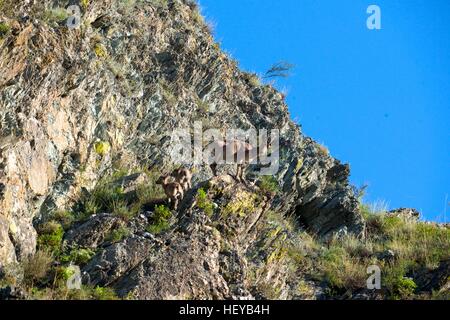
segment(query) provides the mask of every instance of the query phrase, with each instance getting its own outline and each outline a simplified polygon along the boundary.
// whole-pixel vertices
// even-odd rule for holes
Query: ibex
[[[185,192],[186,192],[192,187],[191,183],[192,177],[192,173],[189,169],[185,168],[180,168],[178,169],[177,169],[172,172],[172,176],[175,178],[175,182],[179,183],[182,187],[184,191]]]
[[[233,160],[236,164],[237,162],[236,179],[241,182],[244,182],[244,165],[254,163],[258,160],[258,154],[255,149],[252,145],[244,141],[237,140],[233,140],[229,142],[223,141],[218,141],[213,144],[215,150],[222,150],[221,154],[215,155],[213,163],[210,164],[210,168],[212,169],[214,176],[217,176],[217,163],[220,161],[227,161],[227,147],[231,147]],[[265,143],[264,146],[260,152],[265,153],[267,152],[268,148]],[[243,155],[243,159],[238,159],[238,155]]]
[[[164,175],[159,178],[156,182],[156,184],[160,184],[169,200],[169,204],[173,205],[173,209],[177,210],[179,202],[183,199],[184,195],[184,191],[183,188],[180,183],[176,182],[170,182],[170,176],[166,175]]]

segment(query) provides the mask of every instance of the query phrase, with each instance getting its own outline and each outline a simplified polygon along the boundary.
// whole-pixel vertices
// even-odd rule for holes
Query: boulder
[[[418,221],[420,218],[420,214],[416,209],[410,208],[400,208],[388,212],[388,214],[389,214],[393,216],[400,217],[400,218],[412,221]]]
[[[111,231],[112,230],[120,226],[122,223],[119,219],[111,214],[105,213],[92,215],[88,220],[69,230],[64,234],[64,239],[69,245],[73,245],[88,248],[96,248],[102,244],[106,239],[106,238]]]

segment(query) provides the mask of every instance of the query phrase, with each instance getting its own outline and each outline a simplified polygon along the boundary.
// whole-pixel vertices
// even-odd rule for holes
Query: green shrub
[[[207,215],[211,217],[214,211],[214,206],[212,202],[208,197],[207,194],[203,188],[201,188],[198,190],[197,197],[197,204],[198,208],[204,211]]]
[[[152,224],[147,227],[147,231],[154,234],[158,234],[166,230],[170,227],[169,223],[169,219],[173,216],[170,210],[165,206],[163,205],[159,205],[161,206],[156,206],[154,214],[152,218]]]
[[[87,219],[92,215],[99,213],[101,209],[98,205],[96,200],[91,195],[90,197],[82,201],[82,208],[80,212],[78,212],[76,217],[78,221],[83,221]]]
[[[366,220],[367,232],[364,241],[350,235],[327,242],[328,248],[323,250],[317,261],[311,261],[317,271],[313,276],[319,280],[325,280],[329,285],[332,294],[341,294],[347,290],[353,291],[363,286],[367,277],[365,273],[367,266],[374,264],[380,266],[382,270],[382,285],[388,294],[386,298],[399,299],[408,299],[417,298],[415,294],[417,286],[412,279],[407,278],[406,275],[413,274],[425,267],[431,269],[436,268],[440,262],[450,258],[450,230],[439,226],[410,220],[388,214],[384,208],[375,209],[376,206],[361,205],[360,208]],[[378,259],[376,254],[391,249],[395,254],[394,258],[387,261]]]
[[[107,240],[112,242],[114,243],[122,241],[122,240],[130,235],[130,230],[127,228],[123,226],[120,226],[120,227],[116,229],[111,231],[106,238]]]
[[[393,216],[385,216],[382,221],[382,225],[383,233],[389,235],[394,235],[397,233],[402,231],[405,223],[406,222],[399,217]]]
[[[262,176],[259,183],[260,189],[265,193],[275,193],[275,194],[279,192],[279,187],[278,182],[275,177],[271,176]]]
[[[320,257],[319,265],[319,269],[325,279],[328,283],[331,289],[350,290],[354,290],[363,287],[367,278],[366,271],[367,266],[356,258],[352,258],[346,250],[338,244],[334,244],[325,250]]]
[[[146,230],[151,233],[154,234],[159,234],[169,229],[170,228],[170,224],[166,221],[160,221],[162,222],[151,224],[153,225],[149,225]]]
[[[416,250],[413,250],[414,256],[414,260],[422,263],[430,267],[434,267],[438,265],[440,261],[450,258],[450,228],[441,228],[437,226],[419,222],[416,226],[412,235],[411,234],[412,241],[409,241]]]
[[[60,261],[64,263],[69,263],[71,262],[77,265],[84,265],[91,260],[94,255],[95,255],[95,251],[92,250],[88,248],[81,248],[77,249],[72,249],[69,254],[61,256]]]
[[[137,195],[139,200],[141,204],[149,203],[155,200],[164,198],[165,194],[161,186],[156,184],[156,180],[157,181],[161,175],[160,170],[152,168],[154,169],[146,170],[144,171],[147,176],[149,182],[145,184],[138,187],[137,190]]]
[[[130,169],[118,166],[117,168],[116,165],[118,164],[113,164],[113,167],[114,169],[110,177],[107,178],[106,181],[115,181],[123,178],[133,173]]]
[[[295,171],[296,173],[300,171],[300,170],[303,166],[304,163],[302,158],[299,158],[297,161],[296,168],[295,166]]]
[[[364,211],[362,212],[364,219],[365,217],[366,223],[367,233],[369,234],[372,239],[379,239],[383,237],[384,237],[384,235],[382,231],[383,229],[383,225],[382,216],[379,214],[374,214],[368,213],[367,216],[364,216]]]
[[[114,215],[122,219],[122,220],[127,221],[132,218],[135,212],[139,210],[130,210],[127,205],[124,201],[118,201],[113,204],[113,209],[112,211]]]
[[[107,58],[108,56],[108,52],[106,48],[103,44],[99,43],[96,43],[93,48],[94,53],[95,53],[98,58]],[[96,149],[97,153],[101,155],[106,154],[108,151],[109,153],[109,144],[106,142],[100,142],[100,144],[103,144],[103,147],[105,151],[97,151],[97,146]]]
[[[8,25],[5,23],[0,23],[0,39],[1,39],[9,33],[10,29],[9,25]]]
[[[85,215],[88,216],[102,212],[107,212],[112,213],[116,210],[119,211],[125,204],[125,197],[122,188],[118,186],[114,187],[106,182],[100,182],[94,189],[88,197],[84,202],[84,207]]]
[[[51,252],[56,256],[60,253],[62,241],[64,233],[63,227],[55,221],[50,221],[38,227],[38,233],[39,233],[37,241],[39,249],[44,250]]]
[[[89,7],[90,1],[91,0],[80,0],[80,4],[83,9],[85,10]]]
[[[67,281],[71,277],[75,274],[75,272],[73,268],[69,266],[68,267],[62,266],[60,266],[56,268],[56,270],[55,279],[58,281],[60,286],[63,286]]]
[[[395,283],[394,286],[394,293],[393,295],[394,299],[407,299],[412,297],[417,287],[416,283],[410,278],[403,277],[399,277]]]
[[[45,11],[43,15],[43,20],[50,24],[56,25],[55,24],[61,23],[66,20],[69,16],[69,15],[66,9],[62,8],[53,8]]]
[[[131,173],[127,170],[123,169],[118,169],[111,176],[107,176],[101,179],[90,193],[83,196],[80,200],[75,211],[78,220],[85,220],[91,215],[103,212],[112,213],[126,221],[141,212],[143,206],[156,200],[162,199],[165,195],[162,189],[156,182],[160,175],[159,171],[153,169],[144,171],[148,178],[148,182],[136,187],[135,199],[130,203],[131,198],[125,194],[123,188],[115,183],[119,179]]]
[[[98,300],[118,300],[118,299],[117,295],[113,289],[105,287],[101,287],[97,286],[93,291],[93,299]]]
[[[410,221],[399,217],[386,214],[381,214],[377,216],[371,216],[367,219],[368,235],[378,246],[380,250],[391,249],[396,252],[397,258],[401,261],[411,261],[411,268],[420,265],[432,268],[436,267],[440,261],[444,260],[450,257],[450,229],[446,228],[441,228],[438,226],[422,222]]]
[[[99,141],[94,144],[94,149],[96,153],[102,157],[106,155],[110,152],[111,147],[109,143],[104,141]],[[98,57],[102,57],[106,56],[106,53],[104,53],[103,48],[100,44],[96,44],[94,48],[94,50],[96,54]]]
[[[161,206],[156,206],[155,210],[155,214],[154,218],[153,218],[155,222],[162,221],[166,221],[171,218],[172,214],[169,208],[163,205],[159,205]]]
[[[61,225],[65,230],[69,229],[75,220],[74,214],[72,212],[68,211],[57,211],[55,212],[54,212],[52,217],[53,219],[54,220],[61,224]]]
[[[63,279],[59,279],[52,287],[46,287],[42,288],[40,287],[32,287],[29,291],[30,299],[35,300],[80,300],[95,299],[94,288],[87,286],[83,286],[79,289],[73,290],[67,290],[66,283]]]
[[[23,268],[24,276],[24,280],[27,285],[32,285],[36,282],[41,280],[46,277],[54,260],[52,254],[47,251],[43,250],[38,250],[35,254],[24,262]]]

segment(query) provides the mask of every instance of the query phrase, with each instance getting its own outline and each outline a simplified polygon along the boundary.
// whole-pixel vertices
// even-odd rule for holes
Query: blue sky
[[[390,208],[413,207],[421,211],[424,219],[442,221],[450,219],[450,65],[450,0],[376,0],[372,1],[352,0],[279,0],[200,0],[203,14],[215,24],[215,35],[224,50],[240,63],[242,69],[262,74],[275,62],[284,60],[296,65],[291,78],[277,80],[276,87],[289,91],[287,101],[293,118],[301,123],[304,133],[327,146],[332,155],[351,165],[352,171],[351,182],[357,185],[368,184],[366,202],[385,201]],[[370,30],[366,28],[367,6],[375,4],[381,8],[382,30]]]

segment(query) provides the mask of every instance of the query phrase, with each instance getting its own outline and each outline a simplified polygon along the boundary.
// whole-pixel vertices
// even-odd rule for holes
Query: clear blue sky
[[[289,91],[287,99],[292,117],[301,123],[305,133],[328,147],[332,155],[351,165],[352,171],[351,181],[358,186],[366,182],[369,186],[365,201],[371,202],[385,200],[390,208],[414,207],[421,211],[425,219],[443,221],[446,207],[446,221],[450,220],[450,95],[450,0],[376,0],[372,1],[352,0],[279,0],[200,0],[202,11],[215,25],[215,36],[225,50],[240,63],[242,69],[263,74],[275,61],[286,60],[296,65],[292,77],[277,81],[276,87]],[[367,8],[371,3],[381,7],[382,30],[367,30]]]

